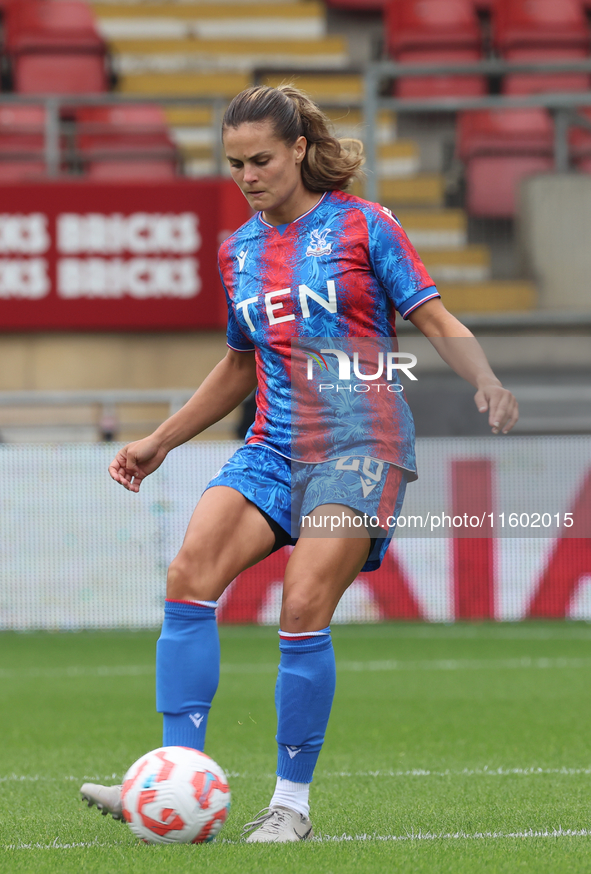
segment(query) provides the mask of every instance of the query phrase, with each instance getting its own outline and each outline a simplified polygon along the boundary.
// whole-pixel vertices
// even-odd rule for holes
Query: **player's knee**
[[[331,609],[318,594],[310,595],[307,591],[296,591],[287,593],[284,597],[281,613],[281,626],[283,630],[295,632],[313,630],[320,621],[322,627],[326,624],[325,617]]]
[[[171,563],[168,568],[166,596],[170,599],[182,600],[187,597],[190,589],[190,574],[186,562],[183,561],[179,555]]]
[[[168,570],[167,581],[167,598],[175,600],[208,600],[212,599],[210,592],[206,591],[206,587],[212,576],[205,572],[204,563],[197,554],[190,556],[181,551],[171,563]]]

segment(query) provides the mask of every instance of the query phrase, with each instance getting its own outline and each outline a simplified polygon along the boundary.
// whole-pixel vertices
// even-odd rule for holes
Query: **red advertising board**
[[[0,186],[0,330],[178,330],[224,328],[226,321],[226,307],[217,267],[217,251],[221,242],[251,215],[246,199],[230,179],[209,179],[151,183],[105,184],[74,181]]]

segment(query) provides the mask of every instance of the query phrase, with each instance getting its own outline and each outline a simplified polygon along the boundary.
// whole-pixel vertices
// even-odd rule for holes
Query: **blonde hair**
[[[361,175],[361,168],[364,162],[362,141],[353,138],[337,139],[331,133],[329,119],[309,96],[291,84],[284,84],[274,88],[267,86],[253,86],[243,91],[232,100],[224,115],[221,129],[235,128],[244,123],[258,123],[267,120],[272,123],[275,136],[290,146],[302,135],[307,139],[307,150],[301,165],[302,180],[306,188],[315,192],[346,189],[353,179]]]

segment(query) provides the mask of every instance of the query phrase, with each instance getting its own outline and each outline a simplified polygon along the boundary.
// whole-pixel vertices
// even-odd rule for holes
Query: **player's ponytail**
[[[300,136],[304,136],[308,143],[305,156],[302,162],[302,180],[306,188],[317,193],[337,189],[344,190],[355,177],[359,176],[363,162],[363,144],[357,139],[337,139],[330,133],[329,120],[316,104],[303,92],[292,85],[287,84],[274,88],[263,86],[254,86],[243,91],[233,99],[225,113],[222,125],[222,133],[227,128],[235,128],[244,123],[257,123],[267,120],[272,123],[275,135],[288,145],[292,145]]]

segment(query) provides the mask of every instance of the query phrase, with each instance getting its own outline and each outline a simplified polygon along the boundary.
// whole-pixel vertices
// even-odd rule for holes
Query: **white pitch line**
[[[45,850],[58,849],[99,848],[107,848],[126,843],[121,841],[100,842],[96,839],[90,842],[83,842],[61,843],[56,838],[53,842],[46,844],[40,842],[4,845],[0,845],[0,848],[7,851],[12,850],[33,850],[38,849]]]
[[[463,840],[467,841],[480,840],[529,839],[571,837],[591,837],[591,829],[566,829],[560,828],[537,830],[531,829],[523,831],[507,832],[492,831],[469,833],[462,831],[448,833],[440,832],[417,831],[399,835],[382,835],[365,833],[357,835],[316,835],[311,842],[322,843],[353,842],[399,843],[406,842]],[[39,843],[0,845],[1,850],[56,850],[86,848],[105,848],[124,845],[122,841],[101,842],[97,840],[90,842],[60,843],[57,838],[52,842],[47,844]],[[239,845],[244,842],[221,838],[215,842],[219,844]]]
[[[326,842],[399,842],[430,841],[445,840],[483,840],[490,839],[494,840],[511,839],[539,838],[578,837],[591,837],[591,829],[566,829],[560,828],[537,830],[531,829],[523,831],[509,832],[484,832],[468,833],[461,831],[450,833],[437,833],[418,831],[403,835],[383,835],[369,834],[332,836],[319,834],[311,841]]]
[[[517,776],[557,775],[566,776],[591,776],[591,768],[550,768],[534,767],[516,768],[492,767],[485,766],[481,768],[447,769],[439,771],[435,770],[418,768],[406,770],[380,770],[349,772],[344,771],[338,772],[319,772],[319,777],[323,778],[346,777],[352,778],[367,777],[379,778],[432,777],[466,777],[475,776],[494,777]]]
[[[436,671],[520,669],[579,668],[591,668],[591,658],[568,658],[522,657],[503,659],[449,659],[406,661],[391,660],[379,661],[350,661],[337,663],[337,668],[343,671],[359,672],[388,671]]]
[[[70,666],[51,668],[0,669],[0,679],[8,679],[21,678],[25,679],[46,678],[74,678],[92,676],[100,677],[153,675],[155,671],[154,665],[146,665],[84,666]]]
[[[568,669],[591,668],[591,658],[563,658],[527,657],[500,659],[448,659],[408,661],[400,660],[343,661],[337,662],[337,669],[344,672],[442,671],[508,670],[523,669]],[[87,677],[138,676],[154,676],[154,665],[120,665],[118,666],[74,666],[54,668],[0,669],[0,679],[73,678]],[[275,673],[278,669],[276,663],[233,664],[222,663],[220,672],[230,674],[244,674]]]
[[[509,777],[514,776],[531,777],[547,775],[568,776],[591,776],[591,767],[584,768],[568,767],[551,768],[535,766],[521,767],[498,767],[484,766],[477,768],[435,770],[426,768],[416,768],[404,770],[384,769],[352,771],[318,771],[318,779],[351,778],[424,778],[433,777],[437,778],[458,777]],[[93,775],[53,777],[42,775],[19,775],[13,774],[0,776],[0,783],[57,782],[81,783],[91,781],[116,783],[121,781],[121,775],[116,773],[105,775]],[[262,774],[226,771],[228,779],[251,779],[255,778],[274,779],[275,775],[270,772]]]

